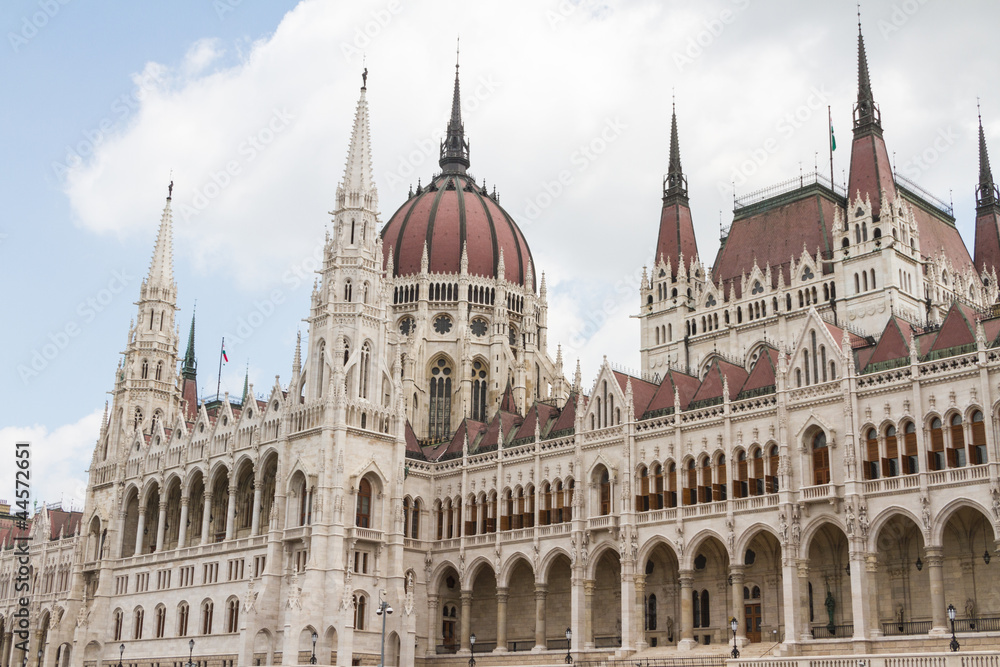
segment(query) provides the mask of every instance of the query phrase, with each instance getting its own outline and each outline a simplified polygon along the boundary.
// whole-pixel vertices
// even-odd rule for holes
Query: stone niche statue
[[[834,621],[834,617],[836,605],[836,602],[831,591],[828,591],[824,603],[827,610],[828,620],[827,628],[831,636],[834,635],[836,628]]]

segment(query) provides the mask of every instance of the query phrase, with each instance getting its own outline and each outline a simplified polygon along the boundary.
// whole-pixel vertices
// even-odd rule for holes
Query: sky
[[[568,373],[579,358],[587,387],[604,358],[639,372],[638,284],[655,246],[668,149],[671,103],[675,102],[700,256],[710,266],[719,246],[719,228],[731,221],[733,198],[816,170],[829,175],[827,106],[837,139],[833,176],[841,184],[850,158],[851,112],[857,85],[857,14],[854,2],[587,0],[378,0],[373,2],[194,0],[159,3],[7,0],[0,11],[0,71],[6,99],[0,107],[0,301],[1,305],[0,462],[13,461],[15,441],[31,442],[34,499],[82,504],[90,458],[152,249],[169,181],[174,180],[174,264],[182,339],[196,304],[200,393],[215,394],[222,336],[230,359],[221,372],[221,391],[240,392],[247,372],[259,395],[289,376],[296,332],[303,329],[313,271],[343,169],[363,68],[367,66],[374,167],[383,224],[404,201],[408,188],[437,171],[437,147],[450,111],[456,44],[460,38],[463,116],[471,150],[471,173],[499,192],[501,205],[519,222],[548,285],[550,346],[562,343]],[[974,234],[974,189],[978,175],[977,98],[981,101],[988,144],[1000,152],[1000,53],[993,47],[1000,4],[971,1],[869,0],[861,11],[873,89],[897,171],[954,207],[959,228],[971,248]],[[0,500],[14,498],[13,466],[1,463]]]

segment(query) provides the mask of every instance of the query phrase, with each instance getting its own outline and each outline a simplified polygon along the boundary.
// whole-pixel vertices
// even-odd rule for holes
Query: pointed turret
[[[189,379],[195,380],[196,376],[195,339],[195,314],[193,311],[186,351],[182,366],[182,378]]]
[[[461,115],[459,64],[456,60],[456,69],[451,116],[447,127],[446,138],[441,142],[439,165],[445,173],[456,173],[465,174],[470,164],[469,157],[469,144],[464,135],[464,126]]]
[[[366,98],[366,85],[360,90],[343,179],[337,189],[337,209],[362,208],[373,212],[377,212],[377,192],[374,186],[369,123],[369,113]]]
[[[859,22],[858,49],[858,98],[854,110],[853,140],[848,188],[848,200],[853,203],[858,196],[863,201],[867,198],[871,200],[873,220],[879,220],[883,202],[881,197],[886,196],[890,202],[895,199],[895,184],[890,161],[883,137],[879,108],[874,102],[864,41]]]
[[[655,258],[666,261],[670,267],[681,267],[683,263],[680,258],[684,256],[695,258],[698,252],[688,197],[687,179],[682,170],[679,145],[676,111],[675,105],[672,109],[668,172],[663,180],[663,201]],[[676,276],[676,270],[671,268],[671,277]]]
[[[195,348],[195,315],[193,312],[185,356],[182,365],[182,398],[185,402],[184,413],[186,421],[192,422],[196,419],[198,403],[197,396],[197,386]]]
[[[249,396],[249,366],[247,361],[243,390],[241,400],[241,404],[245,406],[248,400]]]
[[[980,272],[990,272],[1000,267],[1000,193],[992,175],[981,116],[979,120],[979,136],[980,170],[979,182],[976,189],[977,211],[975,245],[975,269]]]
[[[171,205],[173,182],[171,181],[168,187],[168,194],[161,218],[158,235],[150,265],[149,272],[143,287],[151,290],[158,289],[174,292],[175,287],[173,275],[172,250],[172,216]]]

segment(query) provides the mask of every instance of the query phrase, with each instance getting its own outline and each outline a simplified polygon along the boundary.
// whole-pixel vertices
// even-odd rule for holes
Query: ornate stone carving
[[[302,610],[301,599],[301,588],[299,584],[298,570],[293,570],[289,584],[288,591],[288,595],[285,606],[285,610]],[[344,589],[347,590],[346,584]]]
[[[254,583],[255,579],[252,575],[248,581],[248,588],[244,598],[243,611],[245,613],[256,613],[256,601],[259,593],[254,590]]]

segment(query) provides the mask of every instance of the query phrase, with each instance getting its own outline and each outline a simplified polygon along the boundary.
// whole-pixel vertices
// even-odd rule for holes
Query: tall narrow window
[[[950,420],[951,427],[950,430],[951,442],[947,453],[948,467],[954,468],[966,466],[966,456],[964,434],[964,429],[961,415],[955,413]]]
[[[868,429],[865,441],[865,460],[863,474],[865,480],[879,479],[879,465],[880,461],[877,434],[876,429]]]
[[[428,434],[431,439],[439,439],[447,437],[450,431],[452,383],[452,369],[444,358],[438,360],[431,370],[431,374],[429,398],[429,425]]]
[[[710,616],[710,606],[709,591],[706,589],[701,592],[701,603],[700,607],[701,617],[701,627],[707,628],[711,625]]]
[[[371,345],[366,341],[362,347],[360,363],[360,378],[359,387],[360,391],[359,396],[366,399],[369,398],[369,391],[371,360]]]
[[[908,422],[904,428],[904,443],[903,474],[916,474],[918,471],[918,459],[916,430],[914,422]]]
[[[969,447],[969,460],[972,465],[979,465],[987,463],[986,436],[984,421],[984,416],[981,411],[977,410],[972,414],[972,441]]]
[[[317,376],[317,395],[321,397],[323,396],[325,381],[325,341],[320,339],[317,349],[317,362],[316,370]]]
[[[885,457],[882,462],[882,473],[883,477],[892,477],[900,475],[899,458],[899,450],[896,431],[895,427],[889,425],[886,430],[885,445]]]
[[[472,417],[473,421],[486,422],[487,383],[487,372],[486,365],[479,361],[473,362],[472,377]]]
[[[356,526],[363,528],[371,528],[371,511],[372,489],[371,484],[367,478],[362,478],[359,484],[358,491],[356,518]]]
[[[930,434],[931,445],[928,454],[928,469],[932,471],[941,470],[945,469],[945,464],[944,441],[942,423],[940,419],[936,417],[931,421]]]
[[[188,603],[181,603],[179,608],[178,625],[178,630],[177,635],[182,637],[187,636],[189,615],[190,609]]]
[[[364,595],[360,595],[355,597],[355,630],[365,630],[366,603],[366,599]]]
[[[812,444],[812,450],[814,481],[815,485],[828,484],[831,480],[830,471],[829,452],[826,437],[824,431],[820,431],[813,437]]]
[[[600,515],[609,515],[611,512],[611,486],[610,477],[606,468],[602,472],[600,480]]]

